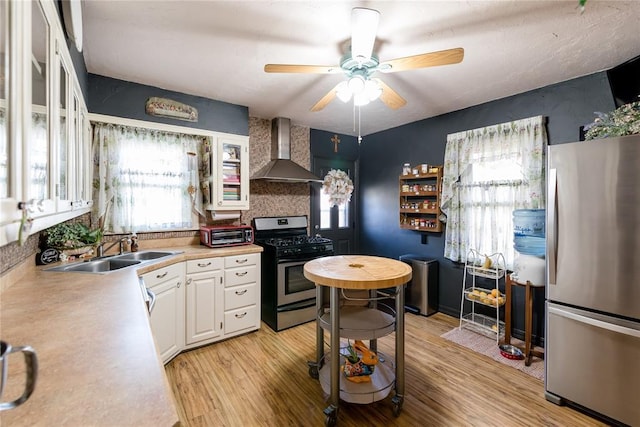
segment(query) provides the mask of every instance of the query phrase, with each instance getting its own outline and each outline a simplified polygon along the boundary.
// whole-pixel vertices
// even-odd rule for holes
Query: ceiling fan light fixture
[[[352,93],[348,86],[348,85],[347,81],[342,81],[336,88],[336,95],[342,102],[346,103],[351,99]]]
[[[373,50],[380,14],[378,11],[366,8],[354,8],[352,11],[352,23],[351,21],[352,30],[351,49],[352,57],[359,62],[364,62],[370,59]]]
[[[373,101],[377,99],[381,96],[383,90],[377,82],[373,80],[367,80],[365,84],[365,92],[370,101]]]
[[[355,95],[360,93],[364,91],[365,89],[366,84],[365,79],[363,76],[359,75],[354,75],[356,76],[353,76],[349,79],[347,84],[350,91]]]
[[[363,106],[369,104],[370,100],[366,93],[365,92],[361,92],[361,93],[354,94],[354,105],[359,106]]]

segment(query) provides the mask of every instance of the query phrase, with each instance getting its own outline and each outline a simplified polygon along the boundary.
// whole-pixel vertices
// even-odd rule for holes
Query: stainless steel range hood
[[[250,180],[260,180],[295,183],[300,182],[322,182],[322,180],[306,169],[291,160],[291,149],[290,132],[291,126],[290,119],[286,118],[274,118],[272,121],[272,130],[271,161],[252,176]]]

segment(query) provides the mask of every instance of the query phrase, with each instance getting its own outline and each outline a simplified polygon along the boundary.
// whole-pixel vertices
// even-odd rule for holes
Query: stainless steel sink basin
[[[157,251],[150,250],[146,251],[134,252],[111,256],[88,260],[83,262],[78,262],[70,264],[65,264],[46,269],[46,271],[75,272],[82,272],[104,274],[132,266],[159,259],[165,257],[181,253],[181,251]]]
[[[113,259],[122,260],[131,260],[146,261],[153,260],[161,258],[179,253],[180,252],[162,251],[143,251],[139,252],[135,252],[127,253],[120,255],[114,257]]]
[[[46,270],[48,271],[77,272],[104,273],[113,271],[142,263],[138,260],[128,260],[109,258],[111,259],[101,259],[82,262],[58,266]]]

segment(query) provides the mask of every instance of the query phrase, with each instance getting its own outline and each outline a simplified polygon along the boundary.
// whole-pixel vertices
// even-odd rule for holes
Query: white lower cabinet
[[[150,323],[163,363],[167,362],[181,351],[185,344],[185,288],[184,284],[185,272],[185,263],[178,263],[146,274],[142,276],[146,287],[150,289],[156,296],[156,300],[153,310],[150,315]]]
[[[223,278],[224,258],[211,258],[207,259],[186,261],[186,345],[194,344],[206,340],[210,340],[221,335],[223,327],[223,305],[224,291]]]
[[[260,312],[259,308],[260,296],[260,254],[246,254],[237,256],[230,256],[225,258],[224,280],[225,284],[224,309],[224,330],[225,336],[235,335],[260,328]]]
[[[151,326],[163,363],[166,363],[183,350],[207,344],[255,330],[260,329],[260,253],[249,254],[191,260],[155,270],[142,276],[145,286],[157,294],[154,308],[150,315]]]

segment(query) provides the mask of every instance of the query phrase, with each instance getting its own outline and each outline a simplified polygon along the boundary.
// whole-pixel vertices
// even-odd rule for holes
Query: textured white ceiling
[[[309,112],[310,108],[345,76],[339,75],[287,74],[266,74],[263,69],[265,63],[337,65],[350,36],[351,8],[359,6],[377,9],[381,14],[375,50],[381,61],[457,47],[465,48],[465,59],[459,64],[377,75],[408,101],[400,110],[389,110],[380,100],[361,108],[361,134],[365,135],[610,68],[640,54],[640,1],[587,1],[584,14],[577,8],[578,0],[518,1],[379,1],[353,2],[321,1],[115,1],[83,0],[84,54],[88,72],[250,107],[249,115],[261,118],[288,117],[295,124],[355,136],[353,106],[336,99],[320,112]]]

